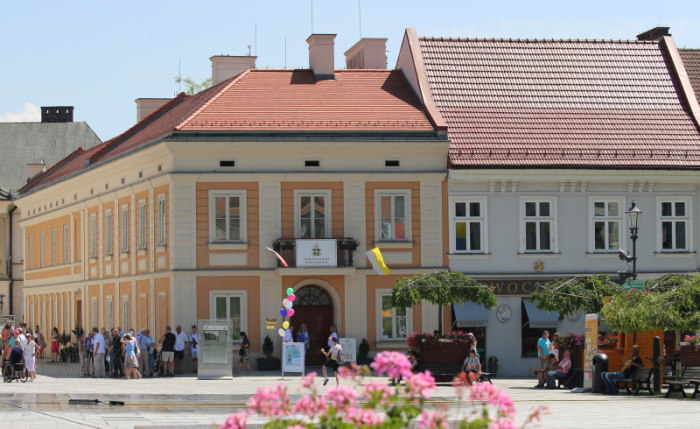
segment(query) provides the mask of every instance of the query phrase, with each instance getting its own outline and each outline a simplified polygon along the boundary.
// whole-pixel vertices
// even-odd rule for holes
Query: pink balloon
[[[288,297],[289,301],[294,302],[296,298],[297,297],[293,294],[292,294],[288,295]]]
[[[294,309],[291,309],[287,310],[287,315],[288,317],[292,317],[294,315],[295,311]]]

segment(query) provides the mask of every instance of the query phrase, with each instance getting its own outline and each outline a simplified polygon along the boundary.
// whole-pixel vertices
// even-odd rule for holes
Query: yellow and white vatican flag
[[[379,248],[376,247],[366,252],[367,257],[370,261],[374,269],[378,274],[382,275],[386,275],[391,273],[390,269],[385,263]]]

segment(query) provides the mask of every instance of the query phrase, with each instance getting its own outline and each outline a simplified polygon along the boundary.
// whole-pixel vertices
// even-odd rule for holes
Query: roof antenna
[[[285,35],[284,42],[284,69],[287,69],[287,39]]]
[[[178,57],[178,94],[181,93],[181,84],[182,80],[181,73],[181,57]]]
[[[362,22],[361,15],[361,0],[358,0],[358,7],[359,25],[359,34],[360,40],[362,37]]]
[[[310,0],[310,8],[311,26],[311,34],[315,33],[314,32],[313,14],[313,0]]]
[[[255,22],[254,29],[254,55],[258,56],[257,55],[257,22]]]
[[[248,49],[248,51],[247,56],[251,56],[251,45],[247,45]]]

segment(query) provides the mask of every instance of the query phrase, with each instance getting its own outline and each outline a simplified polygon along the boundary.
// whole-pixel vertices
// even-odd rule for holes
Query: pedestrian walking
[[[96,377],[101,378],[105,376],[105,357],[107,346],[105,338],[103,334],[99,331],[97,327],[93,327],[93,334],[94,338],[93,343],[93,362],[94,372],[93,376]]]
[[[50,343],[51,349],[51,363],[55,363],[58,362],[59,346],[60,348],[59,333],[57,327],[53,327],[51,333],[51,345]]]
[[[241,331],[240,336],[241,342],[239,350],[239,363],[236,371],[236,375],[239,375],[242,366],[245,364],[247,365],[248,375],[252,375],[252,371],[251,366],[249,359],[250,342],[246,332]]]
[[[336,381],[336,385],[339,385],[339,376],[338,371],[340,356],[341,351],[342,353],[342,348],[337,337],[338,336],[330,336],[329,339],[332,345],[327,351],[322,348],[321,347],[321,351],[327,360],[322,366],[322,371],[324,376],[324,380],[323,385],[325,386],[328,382],[327,370],[330,368],[334,370]],[[334,329],[332,332],[334,333]]]

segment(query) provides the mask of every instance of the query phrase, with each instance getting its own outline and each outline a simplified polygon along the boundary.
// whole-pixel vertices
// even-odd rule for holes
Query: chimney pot
[[[163,106],[171,100],[170,98],[139,98],[135,100],[137,108],[137,123],[141,121]]]
[[[345,52],[346,62],[347,69],[386,69],[387,64],[386,43],[388,39],[384,38],[363,38]]]
[[[45,172],[47,170],[46,167],[45,161],[43,159],[38,163],[31,163],[27,164],[27,169],[28,179],[30,179],[41,173]]]
[[[42,106],[41,109],[41,123],[60,123],[73,122],[73,116],[74,106]]]
[[[337,34],[313,34],[307,38],[309,51],[309,66],[317,80],[334,79],[334,40]]]
[[[237,75],[246,70],[255,68],[257,56],[232,56],[221,55],[210,57],[212,65],[212,86]]]

